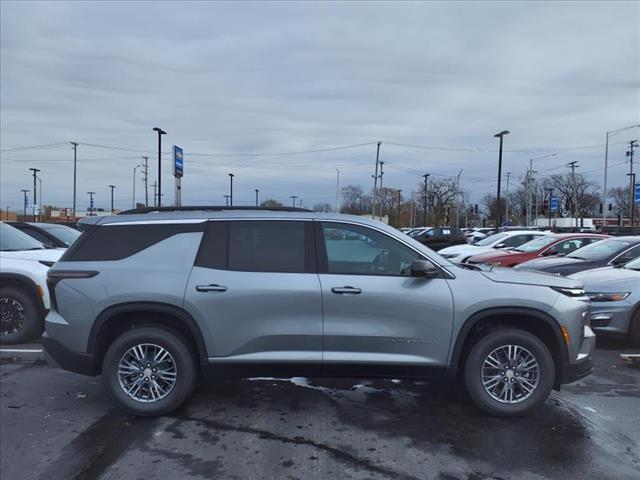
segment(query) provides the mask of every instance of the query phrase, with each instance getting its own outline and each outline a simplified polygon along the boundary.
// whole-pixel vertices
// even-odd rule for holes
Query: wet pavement
[[[456,386],[413,381],[303,378],[228,380],[200,386],[187,406],[169,417],[144,420],[123,414],[107,398],[99,379],[86,377],[47,367],[41,353],[0,353],[0,477],[4,479],[146,479],[203,478],[228,479],[426,479],[450,480],[513,479],[640,479],[640,370],[621,364],[618,353],[630,350],[616,342],[600,343],[595,355],[596,373],[557,392],[533,416],[517,419],[490,418],[479,411]],[[39,349],[37,344],[15,348]]]

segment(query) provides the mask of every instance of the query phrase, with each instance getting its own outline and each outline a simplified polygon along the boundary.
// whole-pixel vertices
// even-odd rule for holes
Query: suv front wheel
[[[492,331],[478,340],[470,351],[465,364],[465,383],[471,399],[483,410],[492,415],[507,417],[518,416],[528,413],[546,400],[550,393],[554,383],[555,371],[553,357],[544,343],[536,336],[524,330],[509,328]]]
[[[182,337],[169,330],[161,328],[145,326],[129,330],[117,338],[108,349],[103,362],[103,381],[113,400],[122,408],[132,414],[142,416],[154,416],[167,414],[181,406],[191,394],[195,386],[197,377],[196,363],[187,343]]]

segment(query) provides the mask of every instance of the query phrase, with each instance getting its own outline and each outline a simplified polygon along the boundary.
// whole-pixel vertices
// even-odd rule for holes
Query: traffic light
[[[613,209],[613,206],[610,202],[608,205],[608,210],[610,213]]]

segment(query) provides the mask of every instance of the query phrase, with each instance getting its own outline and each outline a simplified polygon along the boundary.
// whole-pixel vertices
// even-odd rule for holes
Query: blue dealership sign
[[[174,176],[179,178],[183,176],[184,166],[183,153],[183,149],[173,144]]]
[[[558,203],[559,205],[558,197],[552,197],[551,200],[551,211],[554,212],[558,211]]]
[[[636,204],[640,204],[640,184],[635,184],[634,186],[634,190],[635,194],[634,196],[635,202]]]

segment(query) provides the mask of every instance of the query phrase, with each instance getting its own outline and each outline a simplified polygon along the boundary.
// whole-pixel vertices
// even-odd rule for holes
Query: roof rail
[[[263,207],[241,206],[168,206],[166,207],[147,207],[131,209],[119,212],[119,215],[140,214],[163,212],[198,211],[270,211],[293,212],[311,212],[312,210],[294,207]]]

